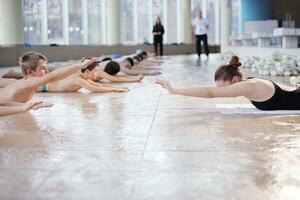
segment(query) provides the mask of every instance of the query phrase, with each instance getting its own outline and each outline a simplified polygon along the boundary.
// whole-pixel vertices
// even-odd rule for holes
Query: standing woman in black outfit
[[[158,55],[157,49],[159,44],[160,48],[159,46],[160,51],[160,56],[163,56],[163,40],[164,28],[162,24],[161,23],[160,17],[157,17],[155,24],[153,27],[154,43],[154,50],[156,55]]]

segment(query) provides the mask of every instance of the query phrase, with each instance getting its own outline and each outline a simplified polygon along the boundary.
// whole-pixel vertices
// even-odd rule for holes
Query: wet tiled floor
[[[39,93],[33,99],[54,102],[54,107],[17,115],[0,118],[0,199],[137,199],[198,199],[210,200],[219,199],[255,199],[270,200],[285,199],[300,199],[300,119],[299,115],[234,114],[218,112],[217,104],[249,104],[245,98],[221,98],[212,100],[171,95],[153,82],[158,77],[146,77],[142,83],[118,84],[130,88],[129,93],[101,94],[91,94],[86,91],[71,94]],[[201,66],[197,66],[195,56],[174,56],[164,62],[162,78],[168,79],[181,85],[202,84],[212,83],[214,70],[221,63],[214,54],[207,64],[203,62]]]

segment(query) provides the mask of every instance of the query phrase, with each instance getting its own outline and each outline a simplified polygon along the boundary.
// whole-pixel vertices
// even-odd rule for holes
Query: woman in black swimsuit
[[[215,73],[215,78],[216,86],[199,87],[195,88],[177,88],[172,86],[168,81],[162,80],[157,80],[156,83],[167,89],[170,93],[191,96],[206,98],[227,97],[234,97],[243,96],[250,100],[253,105],[257,108],[261,110],[300,110],[300,88],[293,88],[285,86],[281,86],[271,81],[258,78],[253,78],[243,79],[243,76],[239,69],[241,65],[237,56],[233,56],[229,64],[220,66]]]

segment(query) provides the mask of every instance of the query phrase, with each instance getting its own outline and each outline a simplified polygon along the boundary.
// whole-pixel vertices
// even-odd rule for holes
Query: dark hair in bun
[[[91,71],[98,66],[100,65],[96,62],[93,62],[93,63],[86,67],[87,68],[81,69],[82,74],[83,73],[87,70]]]
[[[229,65],[231,65],[238,68],[242,65],[239,61],[239,57],[234,55],[234,57],[233,55],[230,61]]]
[[[229,64],[227,65],[223,65],[219,67],[215,73],[215,81],[221,80],[226,81],[230,81],[236,76],[241,77],[243,76],[239,69],[239,68],[241,65],[241,63],[239,61],[239,57],[237,56],[232,56],[232,57]]]

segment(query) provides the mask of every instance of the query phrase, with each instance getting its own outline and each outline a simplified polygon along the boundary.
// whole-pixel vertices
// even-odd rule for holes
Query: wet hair
[[[136,55],[140,58],[140,62],[141,61],[145,58],[140,54],[138,55]]]
[[[93,63],[86,67],[87,68],[81,69],[81,72],[83,73],[87,70],[92,71],[95,67],[99,66],[98,62],[93,62]]]
[[[132,58],[128,57],[123,60],[126,61],[131,65],[129,66],[133,67],[134,66],[134,62]]]
[[[84,62],[86,60],[91,60],[93,58],[91,57],[83,57],[81,60],[81,62]]]
[[[141,61],[140,57],[136,56],[135,56],[131,59],[136,60],[139,62]]]
[[[101,62],[110,61],[112,61],[112,58],[108,57],[106,57],[102,59]]]
[[[145,57],[149,54],[145,51],[144,50],[142,53],[139,54]]]
[[[87,68],[81,69],[82,74],[83,73],[87,70],[92,71],[95,67],[99,66],[98,62],[96,60],[95,62],[86,67]],[[83,62],[87,60],[91,60],[93,58],[89,57],[85,57],[81,59],[81,62]]]
[[[23,74],[27,75],[27,73],[29,69],[35,71],[37,70],[38,64],[40,60],[43,60],[47,62],[47,58],[43,54],[32,51],[30,52],[28,52],[19,58],[19,64],[21,67]]]
[[[104,71],[110,75],[116,75],[119,71],[120,73],[120,66],[117,62],[113,61],[109,61],[111,62],[107,63],[104,69]]]
[[[236,76],[241,77],[243,76],[239,69],[241,65],[241,64],[239,61],[239,57],[235,56],[232,56],[232,57],[229,64],[220,66],[215,73],[215,81],[221,80],[226,81],[230,81]]]

